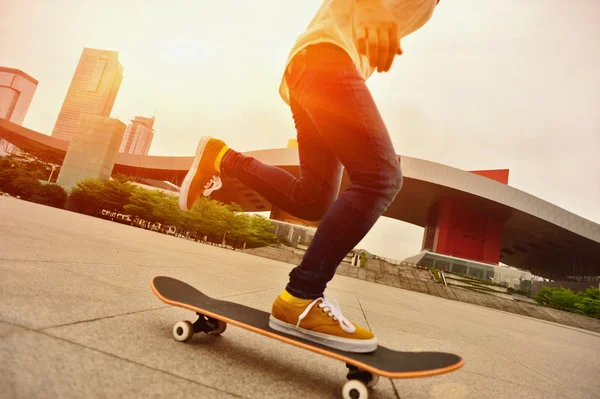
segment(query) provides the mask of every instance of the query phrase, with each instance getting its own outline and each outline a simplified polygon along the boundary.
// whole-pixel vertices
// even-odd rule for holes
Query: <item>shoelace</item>
[[[203,194],[204,196],[208,196],[213,192],[221,188],[222,186],[222,181],[220,177],[221,176],[213,175],[211,179],[205,184]]]
[[[350,333],[354,333],[356,329],[354,325],[344,316],[341,311],[338,303],[335,298],[331,298],[333,303],[329,302],[329,300],[323,297],[319,298],[315,299],[312,303],[308,305],[304,312],[299,316],[297,326],[295,327],[299,327],[301,320],[307,315],[310,310],[317,302],[322,301],[317,307],[322,308],[325,312],[328,312],[328,316],[339,322],[340,327],[346,332]]]

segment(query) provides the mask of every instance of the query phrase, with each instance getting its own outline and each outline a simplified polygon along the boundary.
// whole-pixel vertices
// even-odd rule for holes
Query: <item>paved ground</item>
[[[345,378],[344,364],[231,326],[222,337],[199,336],[186,345],[172,340],[170,329],[174,322],[191,317],[191,312],[166,306],[153,295],[148,284],[153,276],[165,274],[182,279],[212,295],[267,310],[286,282],[289,264],[213,247],[10,198],[0,197],[0,396],[8,398],[59,397],[161,397],[165,396],[215,398],[245,397],[262,398],[337,398]],[[396,349],[440,350],[462,354],[466,363],[462,370],[441,376],[412,380],[382,380],[372,393],[371,398],[600,398],[600,335],[503,312],[337,275],[327,292],[337,298],[349,319],[371,326],[383,344]]]

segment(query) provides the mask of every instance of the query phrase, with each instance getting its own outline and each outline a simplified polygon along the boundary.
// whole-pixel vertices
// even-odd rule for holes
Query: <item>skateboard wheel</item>
[[[358,380],[351,380],[346,382],[343,388],[342,393],[343,399],[368,399],[368,391],[366,385],[362,382]]]
[[[194,334],[194,329],[192,323],[188,321],[180,321],[175,324],[172,331],[174,339],[181,342],[185,342],[191,338]]]
[[[379,375],[372,374],[372,379],[368,382],[367,387],[371,388],[377,385],[377,384],[379,380]]]
[[[219,320],[217,328],[207,333],[210,335],[219,335],[223,333],[226,329],[227,327],[227,323]]]

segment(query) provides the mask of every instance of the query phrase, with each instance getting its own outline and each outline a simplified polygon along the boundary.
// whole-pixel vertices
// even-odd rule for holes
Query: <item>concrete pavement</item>
[[[195,336],[187,345],[174,341],[170,333],[173,322],[193,318],[193,313],[161,303],[150,290],[150,279],[156,275],[167,275],[184,280],[214,297],[224,298],[268,311],[273,300],[285,285],[291,265],[214,247],[11,198],[0,196],[0,396],[10,398],[55,397],[142,397],[193,396],[205,398],[339,398],[346,371],[340,362],[231,326],[221,337]],[[600,396],[600,335],[512,314],[337,275],[327,291],[338,300],[346,317],[371,327],[383,345],[400,350],[438,350],[462,354],[466,363],[461,370],[441,376],[409,380],[380,380],[370,398],[595,398]]]

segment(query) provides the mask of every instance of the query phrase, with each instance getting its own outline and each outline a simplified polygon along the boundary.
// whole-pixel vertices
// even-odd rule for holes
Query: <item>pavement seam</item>
[[[359,298],[358,297],[355,290],[353,292],[356,298],[359,305],[360,309],[362,313],[368,328],[372,331],[371,327],[367,319],[367,317],[361,303]]]
[[[57,328],[76,325],[86,323],[123,316],[136,314],[153,311],[164,309],[171,307],[172,306],[168,305],[163,306],[154,308],[135,311],[131,312],[123,313],[90,319],[77,321],[75,322],[58,325],[45,327],[37,329],[26,328],[32,331],[37,331],[41,332],[52,329]]]
[[[394,394],[397,399],[401,399],[400,395],[399,394],[398,390],[392,379],[389,379],[390,383],[391,383]]]
[[[0,318],[0,322],[7,324],[13,327],[16,327],[17,329],[16,331],[12,331],[4,335],[0,335],[0,339],[2,339],[11,335],[20,333],[24,331],[30,331],[30,329],[25,326],[24,326],[17,324],[1,319]]]
[[[361,303],[359,298],[355,291],[353,291],[359,305],[361,311],[363,315],[368,328],[372,331],[371,327],[367,319],[367,317]],[[401,399],[398,392],[396,387],[392,379],[388,379],[392,387],[394,394],[397,399]]]
[[[213,390],[231,395],[240,398],[245,398],[237,394],[220,389],[212,386],[206,385],[201,383],[179,375],[163,370],[156,368],[125,358],[116,355],[111,353],[76,342],[67,339],[62,337],[52,335],[42,330],[31,330],[32,332],[39,333],[48,337],[53,338],[75,345],[82,347],[95,352],[101,353],[108,356],[151,370],[182,380]]]

